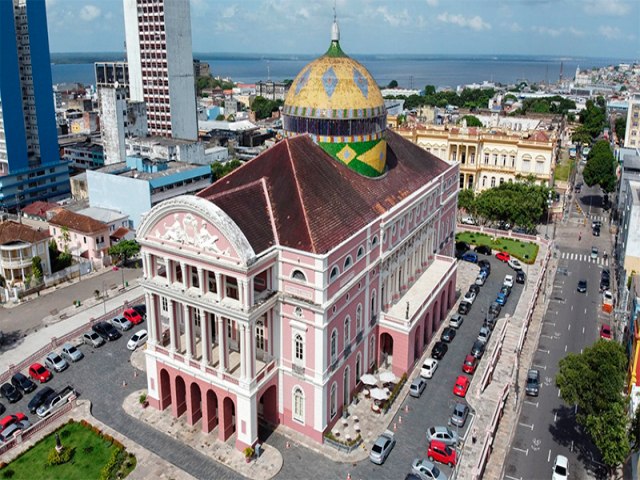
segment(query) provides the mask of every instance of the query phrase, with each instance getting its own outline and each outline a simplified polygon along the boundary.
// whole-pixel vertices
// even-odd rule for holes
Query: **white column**
[[[169,322],[170,332],[170,351],[175,353],[177,342],[177,337],[174,307],[174,301],[171,299],[167,299],[168,305]]]
[[[205,290],[205,277],[203,268],[199,267],[197,268],[199,285],[201,294],[204,294]]]
[[[246,346],[246,326],[243,322],[239,325],[240,327],[239,335],[240,353],[240,379],[244,381],[247,377],[247,369]]]
[[[188,287],[188,281],[187,276],[186,265],[184,262],[180,262],[180,266],[182,275],[182,280],[183,288],[186,290]]]
[[[155,302],[154,295],[148,292],[145,292],[145,301],[147,306],[148,314],[147,312],[148,334],[148,340],[151,345],[155,345],[157,342],[157,331]]]
[[[244,279],[243,278],[240,283],[242,287],[242,292],[241,301],[244,308],[246,310],[250,307],[249,300],[250,295],[249,297],[248,281]]]
[[[255,349],[256,343],[256,326],[254,321],[251,321],[246,331],[246,341],[248,364],[248,369],[247,376],[251,379],[255,378],[256,370],[256,353]]]
[[[222,317],[218,315],[215,315],[217,325],[218,333],[219,360],[219,367],[220,371],[225,372],[227,369],[227,356],[226,352],[228,347],[228,343],[226,335],[224,322]]]
[[[169,285],[171,285],[172,284],[174,280],[173,269],[172,261],[167,257],[165,257],[165,263],[166,277]]]
[[[219,272],[215,272],[216,286],[216,299],[218,302],[221,301],[222,297],[222,290],[223,286],[222,285],[222,276]]]
[[[210,315],[206,310],[200,309],[201,326],[202,342],[202,361],[203,365],[209,365],[210,361],[211,353],[211,336]]]
[[[143,276],[145,279],[150,277],[149,270],[150,272],[150,254],[145,252],[143,255]]]
[[[183,303],[183,315],[185,327],[186,347],[186,355],[187,359],[191,359],[193,355],[193,334],[192,317],[189,305]]]

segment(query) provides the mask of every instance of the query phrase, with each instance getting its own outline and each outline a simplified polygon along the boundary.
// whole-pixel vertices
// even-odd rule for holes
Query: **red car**
[[[52,376],[51,372],[44,367],[44,366],[39,363],[33,363],[29,368],[28,372],[30,377],[35,380],[39,381],[40,383],[44,383],[50,380]]]
[[[500,251],[496,253],[496,259],[506,263],[507,262],[511,259],[510,255],[508,253],[501,251]]]
[[[463,372],[470,374],[474,374],[475,371],[477,366],[478,361],[474,356],[469,354],[470,355],[466,355],[465,360],[462,367]]]
[[[12,415],[8,415],[1,419],[0,422],[0,432],[10,425],[17,422],[22,421],[27,419],[26,415],[20,412],[16,414]]]
[[[132,323],[132,324],[137,325],[143,322],[143,319],[137,311],[131,308],[132,309],[128,309],[123,312],[123,317]]]
[[[436,461],[440,463],[446,464],[450,467],[454,467],[456,464],[456,450],[439,441],[432,440],[429,445],[427,455],[428,459],[432,462]]]
[[[606,324],[601,325],[600,334],[600,338],[606,340],[611,340],[612,338],[612,334],[610,325]]]
[[[465,397],[470,384],[469,380],[466,376],[460,375],[457,379],[453,389],[453,394],[461,397]]]

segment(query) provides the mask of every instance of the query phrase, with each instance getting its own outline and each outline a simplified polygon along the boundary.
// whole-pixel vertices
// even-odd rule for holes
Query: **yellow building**
[[[526,132],[513,132],[473,127],[455,127],[424,125],[398,126],[397,132],[442,159],[460,164],[460,188],[470,188],[477,192],[508,182],[513,182],[518,176],[526,177],[533,175],[538,183],[550,185],[558,153],[557,133],[538,130]]]

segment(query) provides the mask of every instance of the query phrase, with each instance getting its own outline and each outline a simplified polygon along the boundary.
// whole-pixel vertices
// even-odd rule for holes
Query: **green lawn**
[[[568,181],[570,175],[573,168],[575,164],[575,159],[570,159],[567,155],[560,164],[556,165],[554,173],[554,177],[556,181]]]
[[[56,441],[54,434],[50,434],[6,466],[0,470],[0,479],[9,478],[15,480],[50,480],[54,479],[75,480],[98,480],[102,469],[118,448],[85,426],[75,422],[66,424],[58,430],[63,447],[75,448],[71,461],[62,465],[50,466],[46,464],[49,452],[55,448]],[[130,467],[135,467],[135,457],[133,459]],[[125,475],[133,469],[127,468]]]
[[[534,263],[539,249],[538,245],[534,243],[524,242],[516,239],[512,239],[501,237],[497,237],[494,242],[494,238],[486,234],[473,232],[460,232],[456,234],[456,241],[463,241],[472,245],[485,245],[490,247],[494,250],[500,250],[504,251],[526,263],[530,264]]]

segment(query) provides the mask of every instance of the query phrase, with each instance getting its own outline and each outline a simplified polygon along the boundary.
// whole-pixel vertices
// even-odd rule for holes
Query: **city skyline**
[[[640,58],[640,3],[632,0],[515,0],[507,3],[497,0],[476,1],[466,0],[409,0],[394,2],[378,0],[337,0],[336,4],[343,42],[351,53],[485,55],[535,55],[622,58],[632,60]],[[321,53],[328,42],[334,1],[321,0],[312,4],[295,0],[267,0],[223,1],[191,0],[191,19],[194,52],[308,54]],[[120,0],[47,0],[51,52],[124,51],[124,31],[123,4]],[[68,28],[71,21],[74,29]]]

